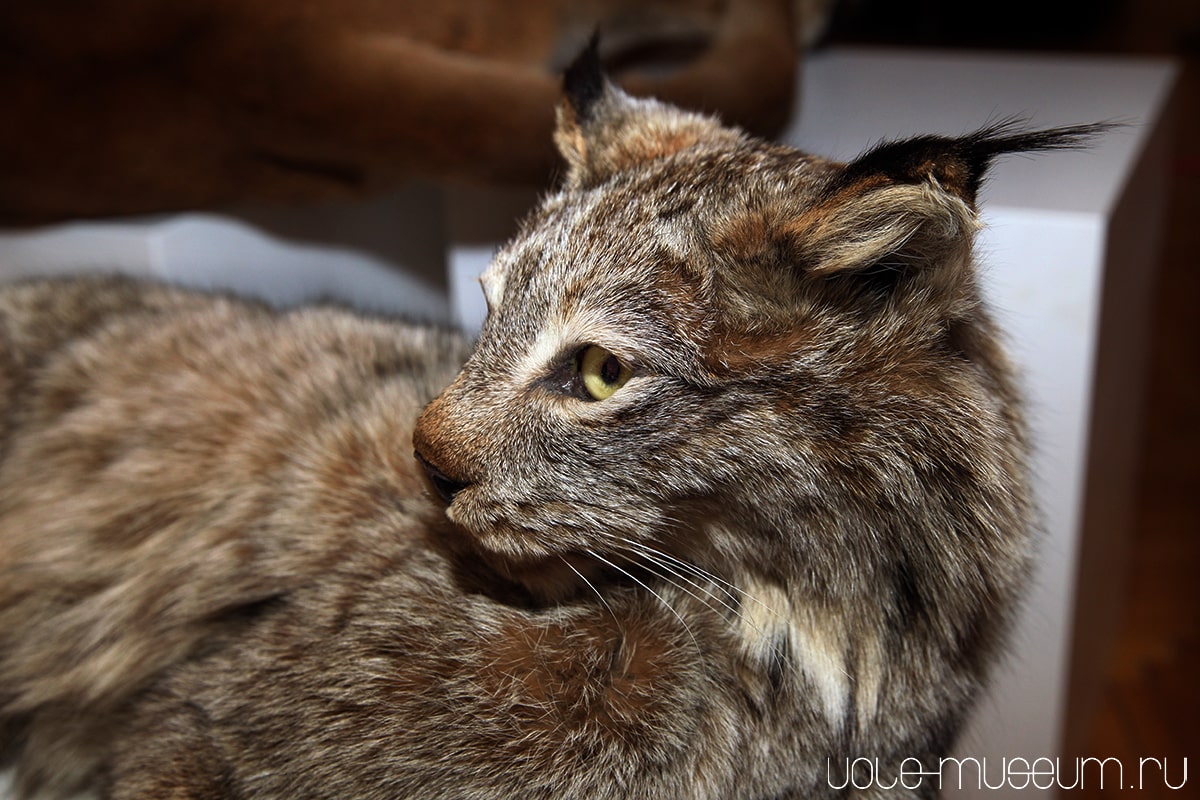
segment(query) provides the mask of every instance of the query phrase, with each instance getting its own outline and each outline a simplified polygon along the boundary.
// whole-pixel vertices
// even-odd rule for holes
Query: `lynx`
[[[873,795],[840,789],[845,758],[871,758],[883,784],[945,755],[998,655],[1032,558],[1026,444],[1014,376],[981,301],[972,261],[977,191],[988,164],[1003,153],[1074,146],[1092,132],[1084,127],[1030,133],[999,125],[959,138],[932,136],[880,145],[850,163],[837,163],[749,137],[710,118],[622,93],[587,55],[568,70],[555,140],[568,166],[563,180],[481,278],[490,313],[473,349],[458,334],[319,307],[280,312],[238,300],[106,277],[25,283],[0,291],[0,749],[16,767],[18,797],[56,797],[88,786],[107,798],[813,798]],[[931,796],[935,787],[906,779],[886,796]]]

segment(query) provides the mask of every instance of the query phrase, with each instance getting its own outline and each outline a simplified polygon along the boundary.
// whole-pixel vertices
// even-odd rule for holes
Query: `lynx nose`
[[[458,492],[470,485],[469,483],[457,480],[447,475],[426,459],[418,452],[413,452],[416,458],[426,473],[435,490],[445,503],[449,504]]]

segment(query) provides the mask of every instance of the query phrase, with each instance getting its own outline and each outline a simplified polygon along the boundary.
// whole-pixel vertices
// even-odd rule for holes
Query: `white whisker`
[[[685,560],[666,552],[637,541],[609,533],[609,537],[625,545],[647,551],[670,562],[703,580],[711,581],[724,589],[729,597],[739,596],[754,603],[775,617],[780,617],[779,613],[756,596],[746,591],[737,585],[713,573]]]
[[[690,627],[682,616],[657,592],[630,572],[608,559],[591,550],[584,550],[588,555],[625,575],[647,591],[663,604],[680,622],[691,639],[697,651],[702,655],[703,651]]]
[[[616,615],[609,603],[594,584],[568,561],[565,557],[559,556],[560,560],[588,586],[606,608],[616,624],[624,638],[625,633],[623,625]]]
[[[664,554],[644,546],[638,546],[631,543],[625,545],[630,548],[630,554],[647,560],[660,569],[666,571],[669,575],[660,575],[671,583],[711,608],[714,608],[708,601],[694,594],[675,580],[682,581],[701,592],[738,617],[742,617],[740,610],[728,602],[715,592],[687,575],[679,569],[674,567],[664,558]]]
[[[737,601],[737,596],[723,585],[723,581],[699,567],[690,564],[648,545],[621,537],[619,540],[621,545],[634,551],[641,556],[651,559],[658,565],[675,575],[687,581],[692,585],[701,588],[697,583],[690,578],[685,577],[684,572],[689,573],[696,578],[710,582],[720,589],[725,598],[732,602]],[[719,600],[725,607],[736,613],[737,609],[724,600]],[[718,599],[713,590],[705,588],[703,590],[715,599]]]
[[[727,601],[710,588],[684,574],[685,570],[700,581],[709,581],[718,587],[730,601],[735,601],[739,595],[752,601],[769,614],[771,620],[782,622],[783,618],[777,611],[752,594],[731,583],[716,576],[700,567],[648,545],[608,532],[606,537],[611,540],[614,549],[647,569],[653,574],[696,600],[715,612],[719,611],[711,601],[715,601],[729,611],[744,625],[755,633],[765,642],[770,640],[771,636],[766,629],[738,607]],[[781,669],[785,667],[782,652],[772,645],[769,649],[769,658]],[[708,597],[703,597],[685,586],[685,582]],[[642,581],[637,582],[649,590]]]

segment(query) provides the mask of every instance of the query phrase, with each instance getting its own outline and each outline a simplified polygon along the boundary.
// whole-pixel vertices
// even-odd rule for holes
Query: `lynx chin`
[[[490,311],[479,340],[326,307],[277,312],[244,301],[107,277],[31,282],[0,289],[0,752],[15,769],[18,798],[59,798],[85,787],[107,798],[422,798],[768,799],[868,797],[831,788],[826,765],[869,755],[881,781],[941,763],[998,656],[1029,569],[1031,537],[1025,437],[1014,377],[978,291],[972,257],[977,191],[990,162],[1005,153],[1076,146],[1097,131],[1087,126],[1029,133],[1001,124],[958,138],[929,136],[884,144],[845,164],[748,137],[709,118],[623,93],[604,77],[591,50],[567,72],[556,137],[566,175],[482,277]],[[901,783],[888,797],[928,796]]]

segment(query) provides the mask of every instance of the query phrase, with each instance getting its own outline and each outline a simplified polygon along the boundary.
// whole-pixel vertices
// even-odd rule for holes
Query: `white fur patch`
[[[559,354],[567,339],[566,332],[556,324],[549,324],[541,330],[518,364],[514,377],[518,385],[527,385],[546,375],[553,361]]]
[[[844,627],[837,618],[794,608],[786,593],[777,584],[753,582],[743,587],[753,599],[747,598],[742,605],[741,631],[743,644],[748,656],[764,664],[777,657],[773,644],[783,637],[788,641],[796,668],[815,690],[826,718],[835,725],[841,725],[850,699],[851,678],[845,667],[848,648]]]
[[[498,260],[494,260],[479,278],[480,283],[488,306],[489,312],[494,313],[502,306],[507,272],[498,265]]]
[[[873,638],[869,641],[856,641],[857,649],[856,690],[855,697],[859,728],[865,729],[874,723],[883,677],[883,656],[878,639]]]

